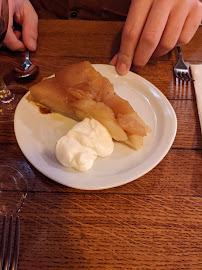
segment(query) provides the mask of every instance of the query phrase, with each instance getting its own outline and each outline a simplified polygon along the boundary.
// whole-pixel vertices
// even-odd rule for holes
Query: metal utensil
[[[25,54],[25,59],[24,63],[20,66],[14,68],[14,70],[17,74],[17,77],[20,78],[26,78],[32,75],[35,75],[38,71],[38,66],[35,65],[31,63],[29,55],[29,51],[27,50]]]
[[[180,47],[177,47],[178,52],[179,54],[179,58],[177,63],[174,67],[174,73],[175,77],[179,79],[179,80],[188,81],[195,81],[192,78],[188,68],[185,64],[182,54]]]
[[[1,240],[0,260],[0,269],[5,270],[10,269],[14,270],[17,269],[18,258],[19,254],[19,249],[20,229],[20,219],[18,216],[16,219],[15,232],[15,236],[13,237],[14,230],[13,217],[12,215],[10,218],[8,236],[8,241],[6,241],[7,237],[7,216],[4,216]],[[14,244],[14,248],[13,245],[13,238],[15,239]]]

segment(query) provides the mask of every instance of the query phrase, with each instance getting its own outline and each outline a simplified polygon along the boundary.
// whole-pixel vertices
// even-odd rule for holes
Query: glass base
[[[20,211],[27,195],[27,185],[25,180],[23,176],[19,171],[12,167],[7,165],[0,165],[0,215],[13,215]]]
[[[14,121],[14,116],[17,105],[21,98],[20,96],[15,95],[15,93],[21,93],[25,94],[28,90],[27,88],[20,85],[14,84],[10,84],[12,85],[7,85],[7,87],[11,92],[11,96],[4,96],[3,98],[3,92],[1,97],[1,94],[0,97],[0,122],[7,122]]]
[[[2,102],[0,100],[0,122],[7,122],[14,121],[14,116],[15,110],[20,99],[19,98],[15,96],[12,100],[13,101],[7,102],[8,103]]]

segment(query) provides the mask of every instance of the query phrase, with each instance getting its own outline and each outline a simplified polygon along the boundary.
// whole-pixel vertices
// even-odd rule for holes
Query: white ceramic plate
[[[177,127],[177,121],[175,113],[171,105],[164,95],[156,87],[146,80],[139,76],[131,72],[124,76],[119,76],[116,72],[114,66],[97,64],[92,66],[97,70],[114,84],[115,91],[123,98],[129,101],[135,110],[152,130],[144,139],[144,145],[139,151],[135,151],[120,143],[115,143],[115,149],[111,156],[104,158],[98,158],[91,169],[86,172],[79,172],[74,169],[63,167],[56,159],[54,151],[57,140],[67,132],[76,122],[73,120],[62,116],[58,114],[41,114],[36,106],[28,102],[25,95],[18,104],[15,114],[14,125],[16,138],[21,149],[25,156],[34,167],[49,178],[57,182],[70,187],[87,190],[94,190],[110,188],[125,184],[142,176],[155,167],[165,156],[169,150],[175,138]]]

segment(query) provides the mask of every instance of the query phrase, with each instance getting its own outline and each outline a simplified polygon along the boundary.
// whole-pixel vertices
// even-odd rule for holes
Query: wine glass
[[[28,192],[27,187],[27,185],[23,175],[22,175],[20,171],[10,166],[6,165],[0,165],[0,215],[12,214],[13,215],[20,211]],[[12,196],[8,196],[8,192],[9,192],[13,195]]]
[[[14,113],[17,105],[19,101],[19,97],[15,95],[13,91],[11,90],[28,90],[24,87],[20,87],[22,86],[11,84],[13,85],[6,85],[3,79],[2,72],[0,72],[0,122],[4,122],[13,121],[14,119]],[[9,11],[8,0],[0,0],[0,48],[6,35],[8,26],[9,18]]]
[[[3,122],[10,119],[12,117],[10,113],[9,115],[9,108],[13,107],[9,105],[12,103],[10,102],[14,101],[15,97],[13,93],[8,89],[3,80],[2,75],[0,75],[0,121]],[[0,47],[6,35],[8,26],[9,18],[9,13],[8,0],[0,0]],[[7,106],[8,104],[8,108]]]
[[[6,165],[0,165],[0,214],[13,214],[20,210],[27,193],[27,185],[23,175],[16,169],[10,166]],[[14,95],[5,84],[1,76],[0,81],[0,122],[6,122],[12,120],[14,116],[14,112],[17,102],[17,100]],[[8,0],[0,0],[0,47],[5,37],[8,27],[9,15],[9,11]],[[10,195],[8,196],[8,192],[12,192],[12,200]],[[3,159],[1,159],[1,164],[3,163]]]

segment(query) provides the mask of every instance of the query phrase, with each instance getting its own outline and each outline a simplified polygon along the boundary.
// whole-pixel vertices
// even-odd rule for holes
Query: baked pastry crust
[[[78,63],[67,66],[63,69],[55,73],[55,77],[43,80],[30,88],[30,97],[28,98],[53,112],[57,112],[81,122],[86,117],[95,119],[106,127],[114,140],[123,142],[137,150],[143,145],[143,137],[146,136],[150,129],[137,114],[129,103],[129,102],[123,99],[114,92],[113,86],[107,78],[103,77],[100,73],[96,71],[88,61]]]

